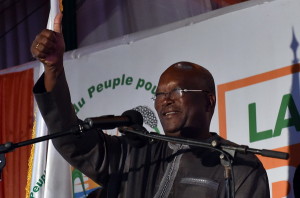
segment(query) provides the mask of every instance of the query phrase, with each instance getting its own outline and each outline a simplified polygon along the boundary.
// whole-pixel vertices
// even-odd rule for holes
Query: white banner
[[[254,0],[249,2],[214,11],[188,20],[183,22],[164,27],[166,32],[141,39],[143,37],[140,33],[112,41],[110,45],[105,43],[74,51],[66,54],[65,65],[73,103],[78,115],[82,119],[89,117],[110,114],[120,115],[126,110],[141,106],[146,110],[152,112],[157,117],[151,99],[161,73],[170,65],[179,61],[189,61],[197,63],[207,68],[214,76],[216,81],[218,102],[211,126],[211,131],[216,131],[223,136],[239,144],[245,144],[255,148],[274,149],[291,153],[291,160],[282,160],[267,158],[261,158],[269,176],[272,198],[285,197],[293,198],[292,181],[296,166],[300,163],[295,154],[296,150],[300,151],[299,104],[300,95],[299,80],[299,65],[292,65],[299,62],[298,39],[300,39],[300,0],[282,0],[270,1]],[[80,197],[83,189],[88,192],[97,187],[95,184],[74,170],[75,193]],[[145,126],[151,131],[162,131],[160,124],[156,124],[153,116],[151,120],[154,124]],[[185,23],[190,25],[175,29],[173,28]]]

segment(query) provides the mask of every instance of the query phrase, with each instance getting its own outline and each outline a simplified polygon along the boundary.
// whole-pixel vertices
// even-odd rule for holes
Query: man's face
[[[173,98],[168,95],[161,100],[155,100],[155,107],[158,114],[166,135],[173,136],[181,136],[195,138],[200,137],[204,134],[208,133],[211,116],[211,112],[214,108],[210,108],[210,101],[207,93],[203,92],[184,92],[180,98]],[[165,92],[163,93],[168,93],[177,88],[186,89],[203,90],[207,90],[206,84],[203,79],[199,78],[199,76],[195,75],[193,71],[188,71],[168,70],[161,76],[156,93]]]

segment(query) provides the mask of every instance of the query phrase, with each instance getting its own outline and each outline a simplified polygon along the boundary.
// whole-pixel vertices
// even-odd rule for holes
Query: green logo
[[[30,198],[34,198],[34,195],[39,192],[44,185],[45,183],[45,178],[46,170],[44,170],[44,174],[42,174],[38,181],[36,183],[33,187],[30,193]]]
[[[274,130],[271,129],[263,131],[257,131],[257,124],[256,107],[256,103],[252,103],[248,105],[249,119],[249,130],[250,142],[254,142],[274,137],[280,136],[283,128],[284,129],[285,128],[294,126],[299,133],[300,129],[300,118],[299,111],[298,111],[293,98],[291,94],[287,94],[283,96],[277,117],[275,125]],[[290,114],[290,118],[284,118],[288,110]]]

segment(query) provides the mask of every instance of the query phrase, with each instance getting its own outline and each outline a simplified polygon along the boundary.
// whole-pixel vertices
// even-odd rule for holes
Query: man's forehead
[[[213,78],[211,74],[208,70],[201,66],[194,63],[188,62],[179,62],[172,65],[165,70],[162,74],[160,78],[158,86],[158,90],[165,89],[163,88],[169,87],[173,87],[168,85],[173,81],[175,82],[180,86],[182,86],[179,88],[202,89],[207,89],[213,92],[214,94],[214,85]]]
[[[207,71],[206,69],[202,67],[197,65],[185,64],[177,63],[179,64],[174,64],[172,65],[163,72],[160,78],[163,79],[183,79],[181,78],[188,80],[185,78],[194,79],[198,79],[198,80],[205,77],[207,75]]]
[[[204,87],[206,84],[204,76],[196,73],[192,71],[185,71],[169,70],[162,75],[159,81],[158,88],[168,88],[166,87],[173,88],[186,88],[193,89],[204,88]]]

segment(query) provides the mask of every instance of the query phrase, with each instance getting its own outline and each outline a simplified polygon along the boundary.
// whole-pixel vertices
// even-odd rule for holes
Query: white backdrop
[[[296,165],[300,163],[299,159],[294,158],[293,152],[300,149],[300,135],[293,123],[289,127],[283,126],[279,136],[274,137],[274,129],[278,120],[282,123],[286,120],[291,119],[298,121],[300,105],[299,100],[299,66],[289,67],[298,61],[299,53],[296,39],[300,39],[300,0],[277,0],[271,1],[253,0],[253,1],[221,9],[149,32],[139,33],[106,43],[99,44],[67,53],[65,57],[65,65],[73,102],[78,111],[78,116],[82,119],[89,117],[110,114],[120,115],[126,110],[142,105],[148,107],[154,112],[151,92],[157,84],[160,74],[169,66],[178,61],[189,61],[197,63],[207,68],[214,75],[218,91],[219,102],[212,122],[211,131],[215,131],[235,142],[257,148],[274,149],[291,152],[291,161],[261,158],[268,172],[272,197],[293,197],[293,189],[288,190],[287,186],[292,187],[292,180]],[[265,138],[250,143],[250,117],[253,118],[253,109],[256,109],[256,133],[272,129]],[[290,113],[292,103],[290,99],[288,105],[281,104],[285,94],[290,94],[296,106],[296,115]],[[90,189],[95,186],[86,180],[86,189]],[[283,109],[283,118],[279,119],[279,109]],[[79,192],[82,186],[77,185],[74,191]],[[248,106],[252,107],[250,116]],[[162,132],[162,128],[159,124],[158,129]],[[154,130],[147,126],[148,130]],[[255,103],[256,107],[250,106]]]

